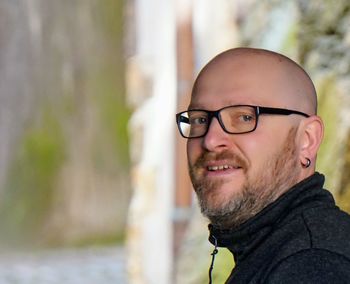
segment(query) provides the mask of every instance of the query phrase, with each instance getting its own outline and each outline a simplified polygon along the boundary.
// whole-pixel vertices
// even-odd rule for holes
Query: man
[[[335,206],[332,195],[323,188],[324,177],[315,171],[316,156],[323,136],[323,122],[317,114],[317,101],[315,88],[307,73],[292,60],[280,54],[265,50],[249,48],[236,48],[219,54],[205,66],[194,83],[190,104],[187,111],[177,114],[177,121],[181,135],[188,138],[187,151],[190,175],[202,212],[210,221],[210,240],[215,246],[226,247],[233,253],[236,265],[226,283],[350,283],[350,217]]]

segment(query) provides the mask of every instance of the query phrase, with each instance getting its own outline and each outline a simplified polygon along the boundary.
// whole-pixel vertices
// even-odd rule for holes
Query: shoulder
[[[267,277],[265,283],[284,283],[288,284],[295,283],[350,283],[350,259],[342,255],[335,252],[323,249],[306,249],[298,252],[283,259],[274,266]]]
[[[284,234],[283,242],[274,258],[267,272],[264,283],[324,283],[350,283],[350,218],[348,214],[343,212],[336,207],[330,208],[318,208],[316,207],[305,210],[299,215],[290,220],[288,233]]]
[[[322,210],[315,208],[303,212],[303,216],[304,224],[309,232],[311,248],[328,250],[345,256],[350,260],[350,244],[349,240],[350,230],[350,216],[336,207],[334,208],[326,208]]]
[[[291,216],[277,228],[274,231],[270,236],[270,246],[274,246],[278,243],[278,249],[275,254],[276,262],[300,251],[305,251],[311,249],[318,249],[333,252],[336,254],[342,255],[349,259],[350,259],[350,243],[349,239],[350,233],[350,216],[346,213],[338,209],[338,207],[333,206],[331,207],[315,207],[306,209]]]

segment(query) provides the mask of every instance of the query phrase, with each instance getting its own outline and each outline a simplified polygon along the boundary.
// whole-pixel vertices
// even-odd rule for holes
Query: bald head
[[[209,62],[202,70],[199,74],[193,88],[192,99],[199,94],[203,95],[203,93],[218,96],[234,92],[237,96],[237,101],[228,103],[235,103],[240,104],[247,103],[264,106],[270,106],[296,109],[312,115],[317,113],[317,98],[315,88],[309,76],[302,67],[286,56],[267,50],[251,48],[234,48],[226,51],[218,55]]]
[[[187,152],[191,179],[199,199],[202,211],[216,226],[226,229],[241,225],[298,183],[314,173],[317,152],[323,137],[323,124],[321,118],[316,115],[317,100],[314,85],[305,71],[292,60],[280,54],[265,50],[248,48],[236,48],[219,54],[204,67],[197,78],[193,88],[189,110],[179,114],[184,120],[178,120],[180,131],[187,130],[191,139],[187,139]]]

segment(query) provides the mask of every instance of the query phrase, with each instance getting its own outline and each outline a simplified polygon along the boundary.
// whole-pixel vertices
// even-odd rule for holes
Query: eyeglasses
[[[279,108],[266,107],[247,105],[235,105],[231,106],[227,106],[215,111],[211,111],[199,109],[188,110],[176,114],[177,125],[181,135],[185,138],[197,138],[205,136],[207,133],[213,117],[217,118],[222,128],[226,133],[233,134],[242,134],[254,131],[257,127],[259,115],[267,114],[272,115],[289,115],[294,114],[301,115],[305,117],[309,117],[309,115],[299,111]]]

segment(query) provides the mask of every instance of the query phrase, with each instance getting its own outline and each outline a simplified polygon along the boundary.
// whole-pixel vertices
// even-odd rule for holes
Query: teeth
[[[234,168],[233,166],[225,165],[222,165],[218,166],[209,166],[208,169],[210,171],[225,170]]]

